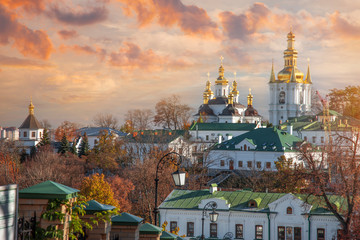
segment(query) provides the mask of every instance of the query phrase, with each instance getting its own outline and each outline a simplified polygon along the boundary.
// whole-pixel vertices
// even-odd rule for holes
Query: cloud
[[[21,7],[27,11],[27,12],[38,13],[42,12],[44,11],[46,6],[45,5],[46,0],[2,0],[1,3],[5,6],[11,8],[9,9],[13,9]]]
[[[54,67],[50,64],[41,62],[27,59],[22,59],[14,57],[10,57],[2,55],[0,55],[0,65],[5,66],[13,67],[17,67],[36,68],[47,68]]]
[[[67,40],[73,38],[77,36],[77,32],[74,30],[61,30],[57,32],[62,39]]]
[[[150,49],[146,50],[142,50],[139,46],[133,43],[128,42],[124,42],[122,48],[120,48],[118,52],[111,52],[110,57],[109,63],[113,66],[130,68],[131,69],[138,68],[149,71],[158,71],[164,69],[164,67],[170,67],[174,69],[179,68],[183,68],[189,66],[188,62],[179,59],[175,60],[170,59],[168,56],[162,56],[155,53]]]
[[[341,16],[339,12],[337,11],[330,15],[331,24],[332,24],[333,31],[345,38],[355,38],[355,39],[360,37],[360,25],[356,25],[349,22],[348,20]]]
[[[105,49],[98,47],[94,47],[87,45],[85,45],[81,46],[76,44],[71,46],[63,45],[60,46],[59,49],[64,52],[69,50],[80,54],[95,55],[100,59],[102,60],[106,57],[106,53],[107,53]]]
[[[100,7],[88,7],[87,10],[74,10],[67,7],[63,8],[60,9],[57,5],[53,5],[47,14],[51,17],[54,18],[60,22],[71,25],[78,25],[76,26],[88,25],[96,23],[101,22],[107,19],[108,15],[108,12],[106,8],[102,6]]]
[[[141,0],[137,1],[129,0],[117,0],[124,3],[123,9],[124,15],[131,16],[134,12],[137,16],[137,20],[140,26],[143,27],[155,21],[160,25],[166,27],[177,25],[185,34],[206,37],[219,38],[219,34],[217,24],[211,20],[206,11],[203,9],[193,5],[185,5],[179,0]]]
[[[30,56],[43,59],[47,59],[50,55],[53,49],[51,41],[45,31],[41,30],[32,30],[17,21],[16,15],[9,12],[4,8],[0,6],[0,44],[3,45],[10,44],[8,43],[13,42],[13,46],[19,50],[24,56]],[[14,41],[9,41],[12,39]]]

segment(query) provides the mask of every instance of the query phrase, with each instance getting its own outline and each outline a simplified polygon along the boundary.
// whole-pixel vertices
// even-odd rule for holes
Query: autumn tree
[[[81,139],[80,147],[79,152],[79,157],[83,156],[87,156],[89,154],[90,148],[87,135],[86,132],[85,132]]]
[[[118,142],[113,134],[105,130],[100,132],[97,143],[89,154],[87,159],[89,166],[87,167],[92,168],[98,167],[105,170],[112,170],[116,169],[118,165],[117,160],[119,160],[119,155],[120,157],[122,149],[118,146]]]
[[[50,180],[61,183],[65,185],[77,188],[80,186],[81,181],[84,176],[85,169],[85,165],[84,160],[80,159],[72,154],[66,155],[62,155],[54,153],[53,149],[46,145],[41,151],[37,152],[33,158],[23,163],[20,169],[21,180],[20,178],[19,183],[23,188],[28,187],[44,181]]]
[[[80,190],[80,194],[85,197],[86,202],[87,201],[91,200],[95,200],[100,203],[114,206],[120,208],[119,203],[114,197],[114,193],[112,189],[110,184],[105,179],[105,175],[96,173],[91,176],[87,177],[84,178],[81,184]]]
[[[132,182],[128,179],[122,178],[116,175],[106,178],[110,185],[112,190],[114,193],[114,198],[119,204],[119,206],[122,212],[130,212],[132,207],[129,195],[135,188],[135,187]]]
[[[323,111],[323,106],[315,89],[312,89],[311,92],[311,114],[315,115],[318,114],[318,113]]]
[[[331,89],[329,95],[328,93],[329,101],[329,108],[338,112],[344,115],[360,119],[360,107],[359,109],[360,101],[360,86],[348,86],[344,88],[346,89]]]
[[[306,168],[306,179],[310,179],[311,183],[305,187],[310,197],[314,197],[320,202],[324,204],[329,211],[337,218],[342,228],[341,239],[355,239],[356,235],[356,230],[360,228],[360,225],[356,225],[358,214],[358,203],[360,199],[360,172],[359,155],[360,133],[356,131],[346,131],[339,133],[331,133],[328,143],[321,152],[309,145],[303,145],[301,150],[300,157],[305,162]]]
[[[131,132],[135,130],[145,130],[150,128],[153,120],[153,113],[151,110],[147,109],[133,109],[135,110],[130,110],[126,113],[125,118],[125,123],[128,124],[128,128],[132,130]]]
[[[74,140],[77,135],[76,131],[79,127],[79,125],[75,123],[67,121],[64,121],[55,131],[55,140],[60,142],[64,135],[65,134],[68,141],[71,142]]]
[[[95,115],[93,119],[93,123],[94,123],[96,127],[106,127],[114,129],[119,129],[119,122],[117,118],[114,115],[110,114],[106,114],[100,113],[96,115]]]
[[[154,123],[159,126],[163,126],[170,129],[184,129],[190,122],[191,113],[191,109],[188,105],[180,103],[180,97],[176,95],[172,95],[172,96],[162,99],[156,104],[155,109]]]
[[[16,146],[15,142],[12,141],[0,140],[0,185],[5,185],[13,183],[18,183],[20,176],[20,155],[18,154],[18,150]]]

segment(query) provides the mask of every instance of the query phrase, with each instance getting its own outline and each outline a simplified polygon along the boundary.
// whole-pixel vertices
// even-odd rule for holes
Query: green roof
[[[84,209],[88,214],[91,213],[99,212],[112,210],[116,207],[114,206],[102,204],[98,202],[95,200],[91,200],[87,202]]]
[[[169,240],[173,240],[177,239],[177,235],[164,231],[163,230],[161,237],[160,235],[160,239]]]
[[[19,191],[19,198],[26,199],[70,199],[77,196],[77,192],[79,192],[79,190],[66,186],[62,184],[51,181],[46,181],[41,183],[40,183],[30,187],[23,189]]]
[[[195,210],[199,210],[198,206],[202,200],[216,198],[225,200],[231,205],[229,210],[234,211],[269,212],[268,205],[273,202],[286,195],[286,193],[270,193],[246,191],[241,190],[237,191],[217,191],[211,194],[208,189],[203,190],[173,190],[165,200],[159,207],[161,209],[176,209]],[[306,203],[312,205],[311,214],[315,215],[320,214],[332,214],[326,207],[325,201],[314,196],[310,196],[302,194],[293,195]],[[346,203],[344,199],[339,196],[334,195],[330,195],[329,200],[337,206],[345,207]],[[249,201],[253,200],[257,202],[257,208],[249,207]]]
[[[140,231],[139,229],[140,234],[158,234],[162,232],[162,228],[156,226],[149,223],[146,223],[140,226]]]
[[[257,124],[249,123],[194,123],[190,128],[190,130],[194,130],[193,131],[197,129],[201,131],[211,130],[212,131],[248,131],[252,130],[256,128]]]
[[[303,140],[295,136],[289,134],[276,128],[258,128],[231,139],[232,140],[224,141],[223,143],[214,145],[213,150],[241,150],[234,147],[245,139],[257,147],[251,149],[250,151],[270,151],[283,152],[296,151],[296,145],[304,141]]]
[[[135,226],[140,224],[143,220],[142,218],[138,217],[128,213],[124,212],[125,213],[121,213],[121,215],[117,215],[113,217],[112,218],[112,224],[115,225],[122,225],[131,226],[135,225]]]

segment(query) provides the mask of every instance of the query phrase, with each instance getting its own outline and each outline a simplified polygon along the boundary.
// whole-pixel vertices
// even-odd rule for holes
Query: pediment
[[[284,213],[286,212],[286,208],[290,207],[297,210],[302,214],[307,213],[309,213],[312,207],[313,206],[303,201],[294,195],[292,194],[287,194],[273,202],[268,205],[270,210],[270,211]]]

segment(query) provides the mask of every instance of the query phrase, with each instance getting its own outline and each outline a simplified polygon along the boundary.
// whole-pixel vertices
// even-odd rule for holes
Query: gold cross
[[[208,71],[207,75],[209,81],[209,79],[210,73]]]
[[[220,56],[221,64],[222,66],[224,58],[223,56]]]

